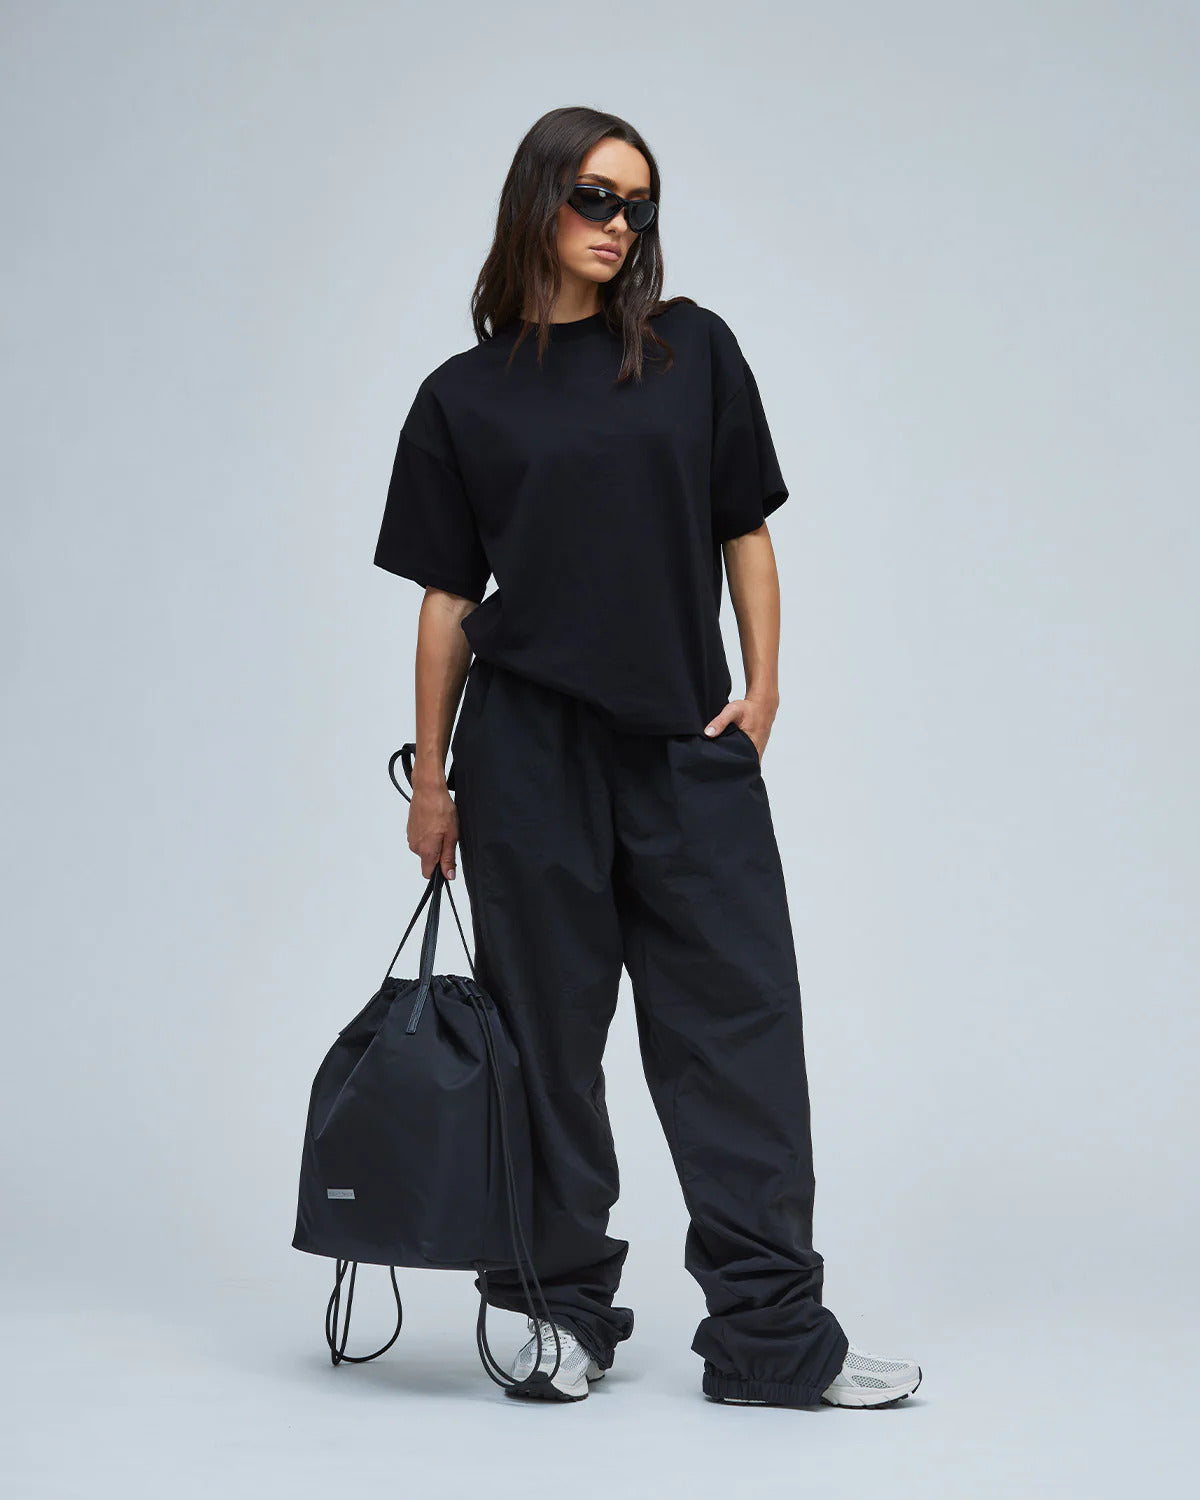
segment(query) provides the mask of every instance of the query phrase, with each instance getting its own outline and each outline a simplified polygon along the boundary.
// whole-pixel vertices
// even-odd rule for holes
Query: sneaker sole
[[[580,1393],[574,1394],[559,1388],[545,1372],[539,1372],[530,1378],[530,1383],[520,1389],[505,1386],[504,1395],[517,1399],[528,1399],[573,1402],[585,1399],[589,1393],[586,1389]]]
[[[531,1377],[529,1385],[519,1389],[506,1386],[503,1393],[515,1399],[528,1399],[573,1402],[581,1401],[589,1395],[590,1391],[586,1383],[584,1389],[577,1393],[566,1391],[557,1386],[546,1372],[542,1371]],[[606,1371],[600,1370],[594,1376],[589,1372],[586,1376],[586,1382],[596,1381],[603,1378]]]
[[[851,1409],[878,1409],[895,1405],[907,1398],[919,1388],[923,1378],[922,1369],[918,1366],[917,1380],[912,1386],[905,1388],[901,1387],[893,1388],[891,1394],[881,1396],[877,1390],[872,1392],[862,1391],[845,1393],[847,1397],[858,1397],[862,1399],[843,1399],[831,1400],[822,1394],[821,1400],[823,1404]]]

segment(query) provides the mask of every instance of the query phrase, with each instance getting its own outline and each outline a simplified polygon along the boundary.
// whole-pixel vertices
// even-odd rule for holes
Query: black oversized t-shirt
[[[553,326],[541,369],[532,329],[506,370],[520,324],[513,320],[489,340],[448,359],[423,380],[402,427],[374,559],[380,568],[482,603],[461,622],[474,654],[605,710],[617,728],[661,734],[698,733],[729,701],[731,681],[719,623],[723,573],[720,543],[754,529],[788,497],[755,379],[730,328],[715,312],[694,303],[675,303],[651,321],[675,353],[671,370],[647,357],[642,383],[615,384],[622,357],[622,341],[604,326],[604,314]]]

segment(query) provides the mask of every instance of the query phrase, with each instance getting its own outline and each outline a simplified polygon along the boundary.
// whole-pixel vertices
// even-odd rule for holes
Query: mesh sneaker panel
[[[846,1358],[843,1366],[848,1370],[858,1370],[888,1373],[902,1371],[905,1367],[905,1363],[901,1361],[891,1361],[876,1359],[851,1349]]]

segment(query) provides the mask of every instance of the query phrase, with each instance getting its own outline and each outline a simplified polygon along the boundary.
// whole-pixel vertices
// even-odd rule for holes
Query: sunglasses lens
[[[639,233],[650,227],[656,216],[656,204],[648,200],[637,200],[628,205],[626,212],[626,220],[631,230]]]
[[[614,216],[619,207],[613,195],[606,190],[597,186],[576,185],[567,200],[573,208],[586,218],[593,221],[602,222]]]

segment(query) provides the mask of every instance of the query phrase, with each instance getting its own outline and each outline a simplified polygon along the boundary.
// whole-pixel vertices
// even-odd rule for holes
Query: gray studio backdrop
[[[608,5],[185,4],[4,4],[0,145],[4,160],[5,849],[4,1256],[18,1356],[5,1362],[24,1495],[90,1494],[314,1493],[437,1475],[445,1493],[530,1493],[540,1452],[582,1493],[715,1494],[868,1493],[1089,1495],[1168,1477],[1194,1364],[1197,801],[1197,6],[1166,3]],[[738,1412],[704,1403],[689,1339],[704,1307],[682,1267],[684,1205],[639,1070],[629,993],[622,995],[605,1068],[624,1181],[612,1228],[633,1242],[622,1295],[639,1321],[604,1391],[566,1411],[506,1402],[477,1365],[469,1278],[402,1272],[408,1325],[384,1361],[332,1371],[320,1326],[332,1267],[289,1247],[307,1088],[338,1027],[372,994],[422,888],[387,756],[414,732],[411,673],[420,589],[371,566],[397,431],[421,377],[472,340],[466,308],[512,151],[534,117],[564,103],[594,103],[630,117],[660,155],[668,283],[726,318],[756,371],[792,497],[771,522],[783,588],[782,705],[764,763],[792,904],[806,1016],[826,1297],[858,1344],[923,1361],[923,1390],[891,1414]],[[390,1329],[386,1273],[363,1273],[351,1348],[373,1348]],[[500,1313],[492,1336],[509,1353],[524,1325]],[[440,962],[464,963],[448,923]]]

